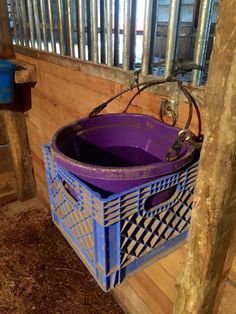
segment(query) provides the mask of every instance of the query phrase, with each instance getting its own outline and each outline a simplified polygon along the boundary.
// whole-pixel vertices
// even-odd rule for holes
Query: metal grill
[[[115,66],[122,67],[125,71],[140,69],[142,74],[147,75],[152,74],[166,77],[171,74],[180,60],[189,62],[204,67],[204,70],[195,70],[181,78],[186,81],[192,81],[194,85],[198,85],[206,80],[207,65],[212,45],[218,0],[77,0],[9,0],[9,8],[14,44],[77,58],[105,64],[110,67]]]

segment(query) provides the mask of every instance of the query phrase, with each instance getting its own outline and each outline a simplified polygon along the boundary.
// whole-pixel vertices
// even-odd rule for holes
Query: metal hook
[[[187,141],[188,142],[192,145],[195,149],[200,150],[202,146],[202,137],[201,139],[197,139],[193,133],[188,129],[183,129],[178,132],[177,138],[173,145],[168,149],[166,156],[166,160],[168,161],[172,161],[177,160],[180,156],[181,151],[183,143]]]

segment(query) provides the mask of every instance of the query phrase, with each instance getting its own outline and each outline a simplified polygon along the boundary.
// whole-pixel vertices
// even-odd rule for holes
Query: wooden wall
[[[16,59],[36,65],[37,77],[37,82],[31,91],[31,107],[26,112],[26,117],[29,137],[29,141],[32,154],[33,164],[38,192],[44,201],[48,199],[42,155],[42,145],[50,142],[53,135],[56,130],[66,124],[74,120],[87,116],[90,111],[96,106],[115,94],[123,88],[121,84],[95,76],[91,75],[39,59],[16,53]],[[158,117],[160,109],[160,96],[154,95],[150,93],[143,93],[141,96],[137,97],[129,112],[145,113]],[[128,94],[111,104],[105,112],[121,112],[125,107],[132,94],[130,91]],[[180,108],[180,113],[178,121],[178,126],[183,126],[186,120],[188,105],[184,102]],[[195,129],[196,125],[196,119],[193,120],[192,128]]]
[[[16,200],[17,196],[16,189],[16,182],[14,174],[13,166],[9,147],[8,142],[1,115],[0,116],[0,205]]]

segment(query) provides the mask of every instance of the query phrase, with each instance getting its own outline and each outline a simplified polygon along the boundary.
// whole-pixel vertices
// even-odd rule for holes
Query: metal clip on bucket
[[[196,137],[191,131],[187,129],[182,129],[184,130],[179,131],[177,138],[175,142],[169,149],[167,152],[166,156],[166,160],[169,161],[173,161],[179,158],[180,154],[181,154],[181,150],[184,143],[185,142],[189,142],[195,149],[200,150],[202,146],[203,137]]]

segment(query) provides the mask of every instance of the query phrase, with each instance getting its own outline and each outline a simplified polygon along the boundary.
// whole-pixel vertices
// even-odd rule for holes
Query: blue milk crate
[[[122,281],[128,274],[159,254],[170,249],[187,237],[190,222],[194,187],[197,174],[198,162],[196,161],[181,171],[168,175],[118,194],[114,194],[107,196],[95,188],[90,186],[63,168],[56,164],[52,157],[49,145],[43,147],[52,216],[54,222],[71,245],[103,290],[108,291]],[[174,188],[174,194],[166,201],[147,210],[145,204],[150,197]]]

